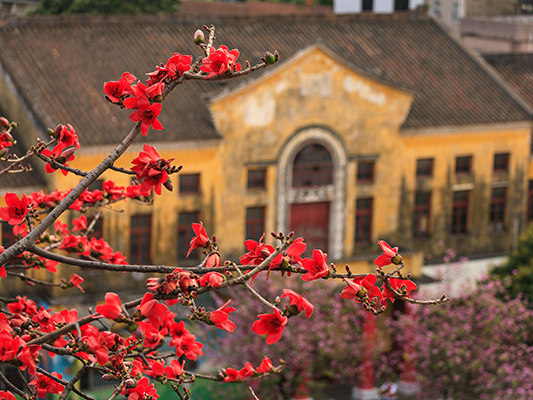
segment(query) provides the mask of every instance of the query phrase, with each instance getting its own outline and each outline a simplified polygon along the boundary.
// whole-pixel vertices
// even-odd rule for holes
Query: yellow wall
[[[199,195],[179,196],[179,176],[173,175],[174,191],[156,197],[153,208],[127,201],[112,207],[120,212],[104,209],[104,236],[115,250],[128,254],[130,215],[150,212],[153,217],[151,250],[153,264],[177,265],[177,219],[180,212],[198,211],[209,235],[216,234],[223,258],[238,259],[244,249],[246,207],[264,206],[267,241],[272,243],[269,232],[279,229],[280,180],[287,174],[279,165],[290,165],[290,157],[284,161],[287,149],[301,138],[320,141],[326,136],[345,161],[340,189],[342,221],[338,222],[340,255],[335,259],[340,273],[348,263],[353,272],[374,272],[372,260],[381,253],[376,240],[383,239],[404,251],[406,271],[419,275],[425,252],[440,255],[447,246],[456,249],[460,255],[486,254],[508,250],[512,245],[514,220],[518,220],[520,231],[525,226],[527,181],[533,178],[533,164],[529,159],[531,125],[523,124],[408,130],[401,128],[413,102],[413,93],[351,68],[319,45],[300,51],[290,60],[246,84],[212,99],[210,105],[216,128],[223,138],[217,141],[153,144],[164,159],[175,158],[174,165],[184,165],[183,173],[201,173],[201,189]],[[450,235],[452,191],[462,187],[472,190],[469,235]],[[431,238],[414,239],[410,230],[415,191],[431,191]],[[494,184],[508,186],[506,230],[496,236],[488,231],[488,220],[491,189]],[[372,240],[370,244],[354,245],[356,199],[373,197]],[[71,166],[85,170],[91,170],[111,149],[81,148]],[[357,162],[366,159],[375,160],[375,179],[373,184],[356,184]],[[267,168],[267,181],[265,190],[246,190],[247,170],[251,168]],[[494,175],[492,171],[493,157],[498,151],[511,153],[509,174]],[[434,158],[434,173],[432,179],[416,180],[415,172],[418,158]],[[472,174],[466,178],[455,176],[455,157],[473,155]],[[140,139],[115,165],[129,169],[142,147]],[[72,187],[81,179],[71,174],[67,178],[55,172],[53,186],[64,191]],[[114,179],[118,185],[129,185],[131,177],[107,170],[102,179]],[[121,279],[116,273],[112,280]]]

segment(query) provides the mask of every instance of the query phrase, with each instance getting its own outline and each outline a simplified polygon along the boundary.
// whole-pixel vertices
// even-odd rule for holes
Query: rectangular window
[[[246,239],[259,240],[264,233],[265,217],[265,207],[251,207],[246,209]]]
[[[395,0],[394,3],[394,9],[395,11],[399,11],[408,10],[409,0]]]
[[[495,154],[494,157],[494,167],[493,169],[494,173],[508,173],[509,169],[509,164],[510,154],[508,153],[502,153],[500,154]]]
[[[373,11],[373,0],[362,0],[362,11]]]
[[[187,259],[187,254],[190,246],[190,242],[193,237],[195,237],[194,231],[192,229],[192,223],[199,223],[199,212],[194,211],[192,212],[183,212],[179,213],[178,220],[178,235],[177,252],[178,260],[182,261]],[[201,250],[193,250],[189,256],[190,259],[196,260],[201,258]]]
[[[194,194],[198,194],[200,191],[200,174],[179,174],[179,192],[181,195]]]
[[[374,173],[375,165],[374,161],[366,161],[364,162],[359,162],[357,166],[357,183],[373,183],[374,181]]]
[[[416,177],[419,178],[431,178],[433,175],[433,160],[432,158],[429,158],[425,159],[419,159],[417,160],[416,171]]]
[[[151,215],[135,215],[131,217],[130,228],[130,252],[129,263],[134,265],[149,264],[151,263]]]
[[[366,198],[364,199],[357,199],[356,204],[355,239],[355,244],[364,243],[369,243],[371,239],[372,218],[373,210],[373,198]]]
[[[455,173],[459,175],[460,174],[466,175],[471,173],[472,163],[472,156],[462,156],[460,157],[456,157]]]
[[[490,227],[491,231],[503,231],[504,229],[505,216],[506,200],[506,196],[507,188],[493,188],[492,192],[490,208]]]
[[[265,189],[266,185],[266,169],[254,169],[252,170],[248,170],[247,179],[247,189]]]
[[[467,233],[468,225],[468,217],[469,201],[470,191],[457,191],[453,193],[452,218],[452,233],[455,234]]]
[[[415,201],[413,215],[413,237],[417,238],[429,236],[430,215],[431,192],[420,192],[415,194]]]

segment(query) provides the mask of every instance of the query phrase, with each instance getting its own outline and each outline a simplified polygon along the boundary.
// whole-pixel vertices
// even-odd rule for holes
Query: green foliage
[[[167,13],[179,12],[181,0],[131,0],[127,1],[119,0],[42,0],[38,7],[30,14],[35,15],[70,14],[84,13],[99,14],[140,14],[144,13],[148,14]]]
[[[492,275],[498,279],[502,280],[505,288],[510,296],[515,297],[521,294],[525,295],[529,303],[531,309],[533,305],[533,225],[530,225],[527,231],[521,236],[517,247],[510,255],[508,261],[504,265],[497,267],[492,271]]]

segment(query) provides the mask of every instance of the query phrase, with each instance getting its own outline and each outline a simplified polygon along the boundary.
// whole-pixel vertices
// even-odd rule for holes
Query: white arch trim
[[[312,127],[299,132],[290,139],[281,150],[278,160],[277,177],[277,205],[276,222],[277,230],[285,233],[289,231],[290,211],[290,206],[294,203],[324,201],[330,201],[330,209],[328,239],[328,259],[337,260],[342,258],[344,254],[344,239],[346,215],[345,205],[346,191],[346,175],[348,159],[343,144],[337,136],[325,129],[318,127]],[[294,158],[299,150],[308,143],[317,143],[325,146],[330,152],[332,157],[334,173],[333,178],[333,184],[315,188],[301,189],[292,189],[292,170]]]

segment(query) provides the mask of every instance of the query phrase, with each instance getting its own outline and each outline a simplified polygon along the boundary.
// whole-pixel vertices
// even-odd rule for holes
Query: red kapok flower
[[[245,367],[240,370],[239,373],[239,377],[243,379],[254,376],[256,371],[255,370],[250,362],[246,362]]]
[[[161,112],[162,106],[160,103],[154,103],[150,105],[146,105],[132,112],[129,117],[131,121],[136,122],[141,121],[141,132],[143,136],[146,136],[149,126],[156,130],[162,130],[164,129],[161,123],[157,118]],[[143,102],[139,102],[140,107]]]
[[[112,292],[108,292],[105,297],[106,304],[101,305],[97,305],[95,309],[97,313],[101,314],[105,317],[109,319],[117,319],[122,311],[121,305],[121,301],[118,295]]]
[[[242,265],[259,265],[271,254],[275,251],[274,247],[270,245],[265,244],[262,242],[266,234],[263,234],[258,242],[251,240],[245,240],[244,244],[249,252],[240,257],[240,261]]]
[[[259,320],[255,321],[252,327],[253,331],[260,335],[267,334],[266,343],[270,345],[277,342],[281,337],[288,320],[286,316],[281,315],[277,308],[273,308],[274,312],[273,314],[264,314],[258,315]]]
[[[64,388],[64,386],[56,382],[56,381],[45,375],[38,372],[35,379],[28,384],[36,387],[38,397],[42,398],[46,397],[47,393],[54,394],[58,394],[62,392]],[[54,372],[50,373],[57,378],[62,379],[62,374]]]
[[[7,207],[0,207],[0,218],[7,222],[11,225],[18,225],[22,223],[28,213],[29,198],[23,195],[21,199],[14,193],[6,193],[5,200]]]
[[[165,370],[165,375],[169,378],[173,378],[175,379],[182,375],[184,368],[185,360],[180,364],[178,360],[174,359],[171,362],[170,366],[165,367],[164,372]]]
[[[235,62],[239,55],[239,51],[236,49],[230,51],[226,46],[222,45],[216,50],[212,47],[209,56],[203,59],[200,68],[203,72],[209,73],[204,79],[209,79],[216,75],[222,76],[228,71],[237,70],[235,71],[240,71],[241,65]]]
[[[16,400],[15,396],[9,391],[0,391],[0,400]]]
[[[153,293],[145,293],[142,300],[140,305],[138,307],[140,312],[142,316],[148,318],[153,327],[157,329],[158,328],[161,317],[168,311],[168,307],[158,301],[153,299]]]
[[[71,161],[75,159],[74,152],[75,149],[73,147],[69,148],[66,148],[65,143],[59,142],[51,151],[47,149],[42,150],[41,154],[45,156],[54,159],[58,163],[67,166],[66,162]],[[48,173],[54,173],[57,169],[50,163],[45,164],[45,171]],[[68,176],[68,171],[61,169],[60,170],[64,176]]]
[[[226,375],[224,378],[223,382],[231,382],[238,381],[239,379],[239,371],[235,369],[231,368],[226,368],[225,371]]]
[[[58,144],[62,144],[64,149],[71,146],[75,146],[79,150],[80,146],[78,139],[78,136],[73,128],[70,124],[64,125],[61,124],[56,127],[54,132],[54,136],[58,138]]]
[[[104,83],[104,91],[108,98],[111,102],[116,103],[120,102],[123,97],[128,95],[132,93],[130,86],[136,79],[136,77],[130,73],[124,72],[121,77],[118,81],[112,81]]]
[[[80,276],[76,274],[73,274],[70,279],[69,281],[73,286],[78,288],[79,289],[84,293],[84,291],[82,287],[80,286],[84,281],[84,279]]]
[[[200,285],[206,287],[204,286],[209,286],[214,288],[219,286],[225,281],[225,277],[221,274],[216,272],[209,272],[201,277],[199,281]]]
[[[272,361],[267,357],[265,355],[260,365],[257,369],[257,372],[260,373],[267,373],[272,371],[273,367]]]
[[[385,241],[378,241],[379,244],[383,252],[384,253],[373,261],[377,266],[382,267],[392,264],[399,265],[402,261],[402,257],[398,253],[398,247],[391,248]]]
[[[83,215],[76,219],[72,220],[74,227],[72,230],[72,232],[79,231],[85,231],[87,228],[87,218]]]
[[[306,299],[304,297],[306,293],[301,295],[289,289],[284,289],[283,294],[281,298],[287,297],[290,299],[290,303],[289,310],[292,315],[298,315],[301,311],[305,311],[305,315],[308,319],[313,314],[314,306]]]
[[[153,146],[145,144],[143,147],[143,151],[140,152],[138,157],[131,162],[135,165],[130,169],[136,173],[136,177],[140,182],[142,179],[141,191],[148,192],[153,188],[158,195],[161,195],[161,186],[169,179],[168,170],[173,159],[168,160],[162,159]]]
[[[348,299],[353,299],[357,302],[361,302],[367,292],[370,300],[371,300],[377,297],[381,300],[382,296],[381,290],[375,286],[377,280],[376,275],[372,274],[368,274],[364,277],[358,277],[353,279],[353,281],[349,281],[348,279],[342,279],[349,285],[341,292],[341,297]]]
[[[190,240],[190,248],[186,256],[187,258],[193,249],[200,247],[205,248],[209,242],[209,239],[205,230],[202,223],[193,223],[192,228],[196,236]]]
[[[216,326],[227,331],[232,333],[236,326],[233,322],[229,320],[228,313],[235,311],[235,307],[226,307],[231,301],[231,299],[224,304],[215,311],[211,312],[209,317],[211,321]]]
[[[309,281],[319,279],[325,277],[329,274],[329,269],[327,265],[327,254],[325,254],[320,250],[315,249],[313,252],[313,259],[306,258],[302,261],[302,265],[304,269],[308,271],[307,273],[302,276],[302,280]]]
[[[393,289],[397,292],[402,293],[402,288],[406,288],[405,289],[407,293],[406,295],[410,298],[410,292],[416,290],[417,290],[417,285],[409,279],[395,278],[388,278],[387,280],[390,284]],[[390,299],[393,303],[396,297],[392,291],[391,292],[385,283],[383,286],[383,299]]]

